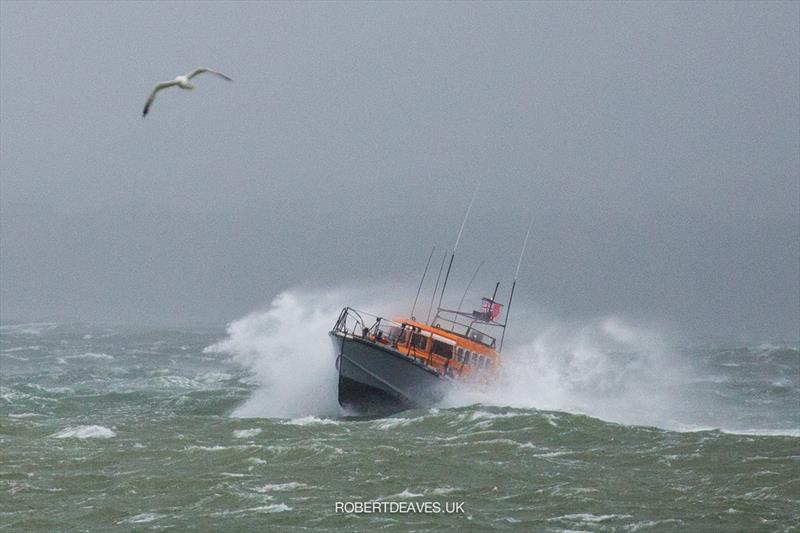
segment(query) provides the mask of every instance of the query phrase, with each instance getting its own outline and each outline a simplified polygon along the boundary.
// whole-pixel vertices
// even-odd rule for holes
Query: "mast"
[[[429,323],[430,319],[430,313],[431,313],[436,294],[442,271],[446,257],[446,254],[444,254],[438,275],[432,296],[431,301],[428,312],[426,318],[426,323]]]
[[[463,302],[471,286],[481,267],[485,261],[482,261],[478,266],[475,271],[466,288],[459,303],[456,313],[452,320],[453,328],[455,325],[456,316],[459,315]]]
[[[435,246],[433,246],[425,267],[414,301],[411,312],[411,316],[412,320],[415,320],[414,313],[415,309],[421,289],[433,254],[435,250]]]
[[[516,283],[521,264],[525,253],[526,247],[533,223],[533,219],[531,219],[523,244],[523,245],[517,265],[506,312],[506,316],[501,337],[500,345],[498,351],[502,351],[503,343],[512,303]]]
[[[480,183],[476,187],[462,223],[455,242],[451,255],[450,260],[442,286],[442,287],[437,308],[441,308],[441,304],[453,262],[455,254],[467,220],[480,186]]]

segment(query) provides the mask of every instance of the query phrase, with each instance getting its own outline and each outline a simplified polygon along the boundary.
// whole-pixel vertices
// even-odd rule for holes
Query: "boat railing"
[[[345,307],[342,311],[334,327],[335,331],[349,335],[366,338],[367,337],[387,342],[385,343],[396,344],[399,340],[407,326],[388,319],[349,307]]]
[[[446,309],[439,309],[434,319],[433,326],[447,330],[459,336],[484,345],[491,348],[495,348],[496,344],[496,338],[482,330],[476,329],[475,324],[482,324],[492,327],[503,327],[502,324],[477,319],[472,315],[467,313]],[[464,321],[466,318],[468,322]]]
[[[418,334],[420,329],[409,324],[401,323],[349,307],[345,307],[342,311],[333,330],[347,336],[360,338],[372,342],[391,347],[409,357],[424,360],[430,365],[432,354],[424,349],[418,349],[412,341],[413,335]]]
[[[403,344],[412,328],[408,324],[404,324],[376,315],[349,307],[345,307],[341,312],[334,328],[335,331],[356,337],[367,338],[391,345]],[[472,318],[468,315],[445,309],[440,309],[434,320],[433,326],[448,331],[464,338],[491,348],[496,347],[496,338],[475,327],[476,323],[481,324],[496,325],[473,319],[467,323],[462,318]],[[415,348],[409,343],[410,350],[416,352]],[[462,321],[458,321],[461,316]]]

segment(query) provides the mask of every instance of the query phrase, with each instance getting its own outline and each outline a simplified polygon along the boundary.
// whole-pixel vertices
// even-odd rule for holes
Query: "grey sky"
[[[452,286],[462,288],[478,261],[488,260],[475,287],[509,281],[528,219],[535,221],[518,301],[571,319],[615,313],[666,321],[697,337],[798,339],[800,310],[800,3],[396,3],[60,3],[2,2],[0,16],[0,309],[3,320],[45,318],[163,323],[223,323],[261,305],[283,288],[396,281],[413,287],[432,245],[451,246],[475,183],[481,182],[481,193],[461,248]],[[236,81],[199,77],[195,92],[164,91],[144,121],[140,110],[153,84],[202,65],[221,70]]]

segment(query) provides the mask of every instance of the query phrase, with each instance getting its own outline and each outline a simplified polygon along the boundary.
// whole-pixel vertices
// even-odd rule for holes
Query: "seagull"
[[[195,86],[188,81],[198,75],[204,73],[209,73],[220,77],[228,81],[233,81],[231,78],[221,73],[208,68],[200,67],[186,75],[177,76],[174,80],[165,82],[158,83],[151,93],[145,104],[143,111],[143,117],[146,116],[151,106],[155,99],[157,93],[162,90],[170,87],[177,86],[185,90],[192,90]]]

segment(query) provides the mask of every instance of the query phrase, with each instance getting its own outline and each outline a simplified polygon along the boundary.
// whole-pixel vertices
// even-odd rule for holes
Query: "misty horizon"
[[[268,304],[283,290],[397,286],[407,289],[410,303],[432,245],[449,252],[476,184],[481,190],[462,237],[446,299],[457,301],[478,263],[485,262],[469,294],[474,301],[500,283],[504,302],[529,220],[534,222],[513,308],[532,309],[555,320],[589,320],[610,315],[667,324],[690,339],[798,341],[800,330],[800,5],[790,2],[719,4],[176,4],[2,3],[0,10],[0,311],[1,321],[38,320],[222,326]],[[195,91],[164,91],[144,121],[140,109],[154,84],[201,65],[218,69],[236,80],[198,79]]]

